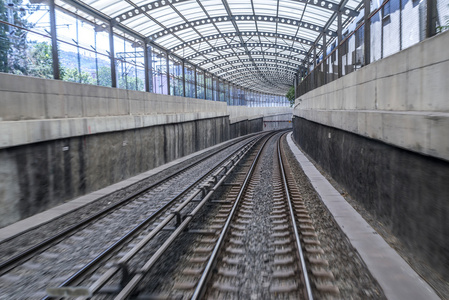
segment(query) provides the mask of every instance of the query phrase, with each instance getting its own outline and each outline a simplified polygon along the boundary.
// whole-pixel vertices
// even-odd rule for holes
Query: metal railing
[[[449,29],[449,4],[447,0],[386,0],[376,8],[371,2],[370,12],[365,14],[363,8],[358,18],[344,30],[339,28],[340,43],[338,38],[331,40],[317,56],[313,54],[317,52],[316,48],[311,48],[310,53],[313,58],[306,67],[297,74],[297,83],[295,87],[295,99],[312,90],[357,70],[368,64],[381,59],[405,49],[427,38]]]

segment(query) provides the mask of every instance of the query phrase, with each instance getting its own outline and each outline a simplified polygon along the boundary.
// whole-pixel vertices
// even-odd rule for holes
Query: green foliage
[[[110,67],[102,66],[100,68],[99,66],[98,73],[99,85],[104,86],[111,87],[112,85],[111,72]]]
[[[77,82],[85,84],[94,84],[94,79],[93,79],[92,75],[87,72],[83,71],[79,72],[77,68],[61,68],[61,76],[62,80],[72,82]]]
[[[119,79],[119,88],[131,90],[143,90],[144,88],[144,82],[139,78],[137,78],[137,84],[136,81],[136,77],[128,76],[121,76]]]
[[[5,72],[19,74],[27,74],[26,47],[26,32],[15,27],[2,24],[0,24],[0,72]],[[0,19],[7,22],[11,22],[16,25],[26,28],[28,27],[28,23],[23,17],[25,16],[25,12],[7,8],[7,0],[0,0]],[[16,8],[22,4],[22,0],[13,0],[11,2]]]
[[[28,69],[28,75],[48,79],[52,79],[53,77],[52,54],[52,50],[50,45],[45,42],[41,42],[39,43],[33,43],[31,48],[28,48],[28,62],[29,60]]]
[[[0,72],[8,72],[9,68],[8,67],[8,53],[10,46],[10,41],[7,35],[8,33],[8,26],[4,24],[0,23]],[[8,20],[7,11],[7,9],[4,0],[0,0],[0,19],[5,21]]]
[[[446,21],[445,25],[438,26],[436,27],[437,33],[440,33],[444,31],[449,30],[449,16],[447,15],[444,17]],[[449,8],[449,5],[448,6]]]
[[[288,91],[286,95],[286,97],[289,101],[290,103],[290,105],[292,108],[295,102],[295,89],[293,85]]]

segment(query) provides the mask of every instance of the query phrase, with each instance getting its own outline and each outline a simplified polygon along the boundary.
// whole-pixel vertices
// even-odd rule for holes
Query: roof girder
[[[167,6],[178,3],[190,1],[195,1],[193,0],[158,0],[142,5],[137,8],[129,10],[118,15],[113,18],[114,23],[119,23],[139,15],[143,13],[158,9],[162,7]],[[339,10],[338,5],[332,2],[324,0],[307,0],[303,1],[299,0],[291,0],[294,2],[303,3],[308,5],[317,7],[321,9],[335,12]],[[352,16],[357,16],[358,12],[351,9],[347,8],[343,10],[345,15]]]

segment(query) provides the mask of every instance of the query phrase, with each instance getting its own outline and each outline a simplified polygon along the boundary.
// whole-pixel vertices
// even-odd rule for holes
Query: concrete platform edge
[[[300,150],[294,142],[292,137],[292,133],[288,133],[287,140],[289,146],[320,198],[334,217],[337,223],[365,263],[373,276],[381,286],[387,298],[391,300],[402,299],[440,299],[433,290],[402,258],[353,208],[314,166]]]

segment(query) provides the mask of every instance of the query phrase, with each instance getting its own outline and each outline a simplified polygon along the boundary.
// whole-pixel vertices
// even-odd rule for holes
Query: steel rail
[[[226,172],[218,182],[209,191],[206,195],[196,207],[193,211],[187,214],[184,220],[168,239],[164,243],[156,252],[145,264],[139,271],[128,283],[118,295],[113,300],[122,300],[127,298],[135,289],[140,282],[150,270],[152,267],[165,252],[168,248],[175,240],[185,229],[190,222],[196,214],[204,205],[212,195],[215,191],[224,181],[227,177],[237,165],[237,162],[241,160],[245,156],[243,155],[229,168],[225,168]],[[249,151],[249,147],[245,153]],[[271,132],[270,136],[274,134]]]
[[[72,225],[67,228],[29,248],[0,263],[0,276],[6,273],[13,268],[18,262],[29,259],[32,255],[38,251],[48,249],[52,244],[62,240],[65,237],[91,222],[104,216],[123,205],[125,205],[134,198],[152,189],[177,176],[191,168],[196,166],[207,159],[226,149],[226,147],[217,151],[212,152],[200,160],[187,166],[168,176],[167,176],[160,180],[129,195],[124,199],[114,204],[83,220],[76,224]],[[4,243],[28,231],[26,231],[1,242]],[[239,139],[228,146],[232,146],[242,141],[244,139]],[[48,222],[44,224],[50,223]]]
[[[282,176],[285,193],[289,208],[290,216],[292,224],[294,231],[295,239],[298,252],[300,259],[300,263],[303,277],[306,289],[308,300],[313,300],[312,290],[310,282],[307,271],[304,254],[302,248],[298,231],[291,199],[290,197],[288,184],[285,171],[281,153],[281,137],[277,144],[277,149],[279,164],[280,171]]]
[[[219,162],[208,172],[176,196],[141,223],[134,228],[112,245],[79,270],[57,287],[60,288],[65,287],[80,280],[80,278],[95,266],[96,264],[109,255],[119,246],[135,234],[140,229],[146,225],[158,215],[160,215],[168,206],[172,204],[182,196],[213,174],[212,176],[217,176],[216,173],[220,173],[223,168],[227,169],[229,163],[233,164],[235,157],[240,158],[244,156],[241,153],[248,151],[258,138],[257,136],[249,141],[243,146]],[[181,203],[178,207],[155,228],[140,242],[124,256],[119,260],[118,265],[126,263],[158,233],[188,204],[203,190],[199,189],[198,190]],[[108,280],[121,269],[118,267],[113,267],[104,274],[90,287],[90,291],[92,294],[96,292],[104,286]],[[41,299],[48,299],[51,297],[47,296]],[[228,162],[223,166],[221,165],[228,160]]]
[[[254,159],[237,196],[233,206],[224,226],[205,268],[193,294],[191,298],[193,300],[199,299],[203,296],[204,292],[205,285],[215,263],[215,261],[221,248],[230,226],[230,224],[237,210],[237,208],[246,190],[262,152],[269,139],[274,135],[274,133],[269,137],[267,138],[259,150],[255,158]]]

